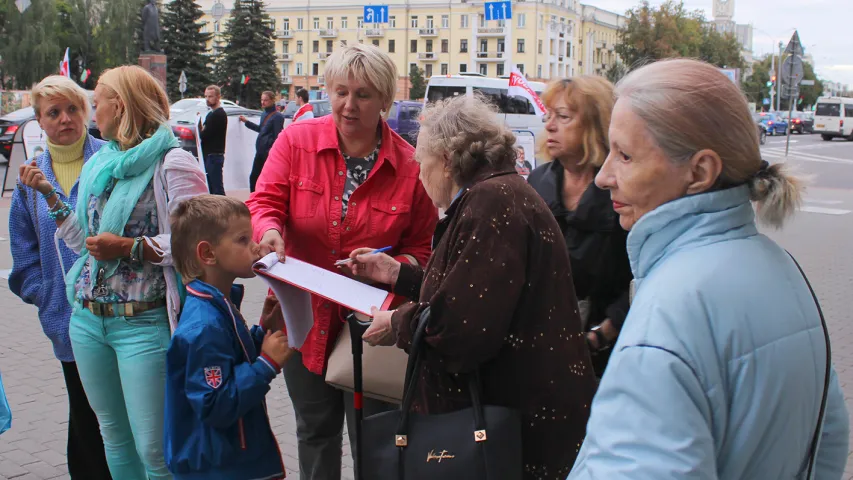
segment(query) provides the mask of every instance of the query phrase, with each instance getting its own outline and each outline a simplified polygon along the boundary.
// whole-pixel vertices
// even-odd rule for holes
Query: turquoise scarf
[[[122,151],[117,142],[113,141],[104,146],[85,163],[79,178],[76,212],[77,222],[86,238],[93,235],[89,230],[88,207],[91,196],[99,197],[116,180],[115,185],[101,214],[98,234],[108,232],[122,237],[127,221],[153,177],[157,166],[169,149],[180,146],[169,126],[161,126],[154,135],[132,148]],[[70,304],[75,305],[75,286],[90,256],[85,246],[80,257],[71,268],[66,277],[66,294]],[[92,281],[95,281],[97,272],[101,267],[105,268],[105,279],[115,274],[120,260],[100,262],[93,259],[91,270]]]

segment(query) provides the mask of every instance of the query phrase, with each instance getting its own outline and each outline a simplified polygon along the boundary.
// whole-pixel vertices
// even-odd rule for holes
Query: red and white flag
[[[526,98],[533,104],[536,114],[541,117],[546,114],[546,108],[539,97],[529,85],[521,72],[517,68],[513,68],[509,80],[509,85],[507,95],[512,96],[520,96]]]
[[[70,59],[69,57],[70,49],[66,48],[65,54],[63,59],[60,63],[60,69],[59,74],[70,78],[71,74],[70,73]]]

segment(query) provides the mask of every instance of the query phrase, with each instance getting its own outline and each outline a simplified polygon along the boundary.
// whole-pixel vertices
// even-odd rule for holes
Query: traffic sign
[[[803,55],[804,51],[799,37],[798,31],[795,31],[785,50],[784,54],[795,55]]]
[[[815,84],[815,80],[802,80],[800,83],[801,86],[814,86]]]
[[[770,103],[770,99],[768,98],[764,98],[763,100],[763,104],[765,105],[769,105]]]
[[[184,71],[181,71],[181,73],[179,79],[179,91],[183,97],[183,95],[187,89],[187,78]]]
[[[30,6],[31,2],[30,0],[16,0],[15,3],[16,7],[18,8],[19,12],[23,13]]]
[[[503,20],[512,18],[512,9],[510,1],[499,1],[497,2],[487,2],[484,4],[485,12],[485,20]]]
[[[783,62],[781,73],[783,82],[787,84],[798,85],[802,80],[804,73],[803,58],[798,55],[791,55]]]
[[[388,9],[388,5],[373,5],[369,6],[365,5],[364,8],[363,18],[365,23],[372,24],[389,23]]]

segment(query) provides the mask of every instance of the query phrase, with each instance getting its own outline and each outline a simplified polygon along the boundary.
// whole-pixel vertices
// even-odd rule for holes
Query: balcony
[[[506,27],[478,27],[477,32],[478,36],[502,36],[506,35]]]
[[[561,37],[564,36],[567,31],[566,25],[561,23],[551,23],[549,26],[549,31],[553,33],[558,33]]]
[[[320,38],[336,38],[338,35],[338,31],[335,29],[322,29],[316,31]]]
[[[292,77],[288,75],[283,75],[279,78],[281,79],[281,83],[285,85],[291,85],[293,82]]]
[[[318,76],[317,78],[318,84],[323,85],[325,85],[325,77],[323,76]]]
[[[373,38],[384,37],[385,33],[384,29],[378,28],[370,28],[365,30],[365,36],[369,38]]]
[[[595,47],[598,49],[606,49],[607,47],[607,42],[595,42]]]
[[[275,37],[281,39],[293,38],[293,31],[291,30],[276,30],[275,33]]]
[[[436,37],[438,34],[438,30],[435,28],[423,28],[419,29],[419,36],[424,37]]]
[[[290,53],[279,53],[275,56],[278,61],[282,61],[287,62],[292,60],[292,54]]]
[[[316,58],[319,60],[324,61],[333,53],[331,52],[322,52],[316,54]]]
[[[423,61],[436,61],[438,56],[436,52],[419,52],[417,55],[418,60]]]
[[[479,51],[475,54],[477,59],[483,61],[503,61],[504,56],[504,52],[487,52]]]

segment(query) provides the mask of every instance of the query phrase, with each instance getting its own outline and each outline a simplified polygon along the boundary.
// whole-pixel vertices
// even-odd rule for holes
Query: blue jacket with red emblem
[[[280,369],[273,361],[260,354],[265,331],[259,326],[249,328],[238,310],[218,289],[195,279],[187,287],[187,299],[167,353],[167,369],[165,427],[165,459],[176,480],[263,480],[285,478],[285,472],[279,449],[266,412],[265,397]]]

